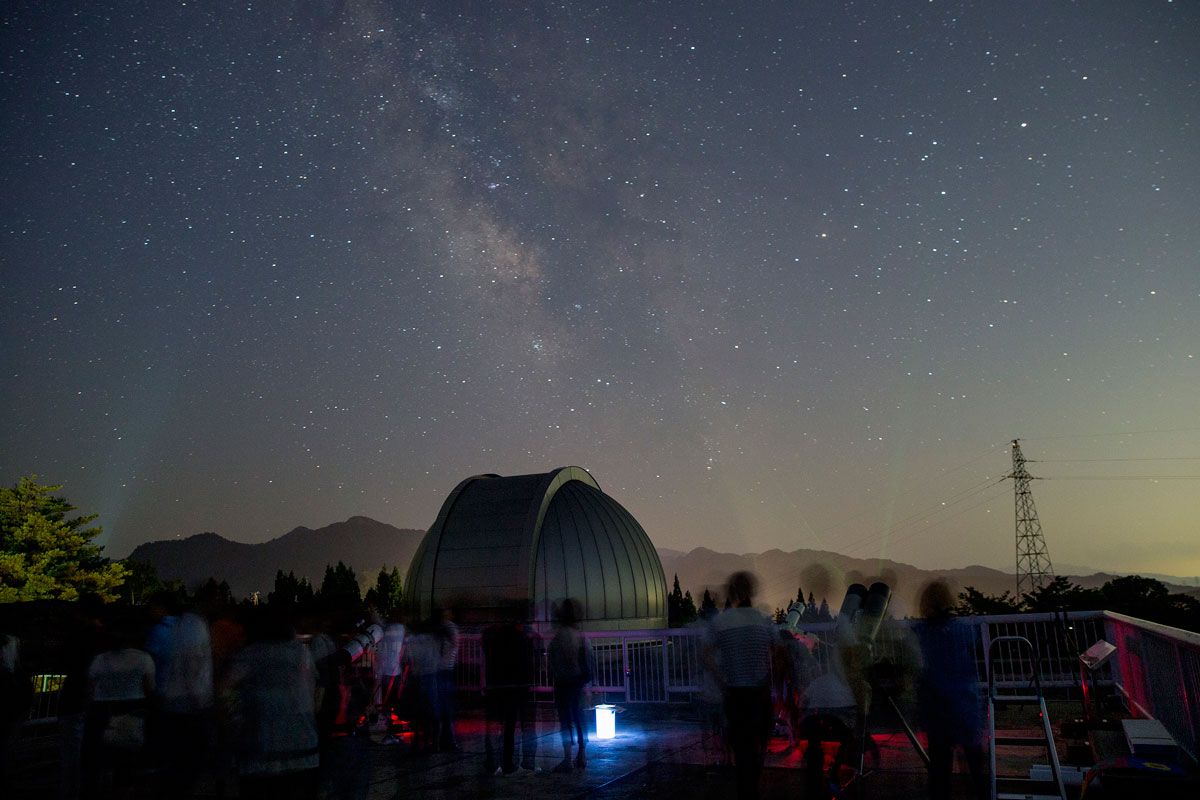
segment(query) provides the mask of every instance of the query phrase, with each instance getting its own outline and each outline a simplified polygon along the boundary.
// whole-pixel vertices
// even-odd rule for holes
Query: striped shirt
[[[775,628],[768,617],[758,610],[747,607],[725,609],[713,621],[716,647],[720,655],[720,664],[725,683],[728,687],[757,687],[767,685],[770,673],[770,659],[771,647],[776,638]]]

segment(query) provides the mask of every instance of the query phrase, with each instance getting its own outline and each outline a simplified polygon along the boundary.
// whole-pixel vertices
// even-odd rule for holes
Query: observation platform
[[[698,641],[695,629],[587,633],[598,658],[594,697],[620,706],[615,739],[589,741],[587,769],[565,775],[551,772],[562,756],[557,724],[543,668],[536,762],[541,772],[498,777],[485,771],[484,720],[477,708],[483,673],[478,636],[463,635],[457,678],[465,710],[459,717],[459,751],[427,755],[414,754],[407,739],[396,745],[383,745],[381,730],[367,738],[345,739],[337,779],[342,786],[355,786],[359,792],[340,796],[372,798],[590,798],[731,798],[736,795],[732,770],[716,765],[722,756],[717,742],[703,731],[694,699],[699,689]],[[1156,719],[1175,742],[1184,772],[1194,770],[1200,727],[1200,635],[1107,612],[1080,612],[1065,619],[1044,613],[968,618],[976,630],[977,677],[985,692],[989,677],[1013,691],[1026,684],[1033,664],[1016,652],[1001,655],[988,676],[984,656],[992,640],[1018,635],[1033,641],[1061,763],[1085,768],[1112,756],[1128,755],[1118,718]],[[844,770],[839,780],[854,787],[842,796],[890,799],[928,796],[926,769],[896,716],[876,703],[867,725],[872,753],[861,776]],[[31,716],[13,742],[11,783],[0,792],[6,799],[57,796],[59,747],[53,674],[38,675],[40,684]],[[761,786],[764,798],[811,798],[802,746],[793,747],[781,736],[772,738]],[[1092,676],[1096,713],[1117,724],[1068,737],[1064,725],[1081,717],[1079,653],[1100,639],[1112,644],[1114,653]],[[1028,769],[1030,759],[998,750],[997,774]],[[954,774],[954,797],[974,796],[960,757]],[[153,797],[152,775],[142,774],[131,797]],[[211,775],[198,786],[200,797],[221,797]],[[805,628],[823,641],[833,633],[829,625]],[[889,645],[885,638],[876,652],[885,659]],[[1068,788],[1068,797],[1078,796],[1078,787]],[[1162,800],[1173,795],[1154,792]]]

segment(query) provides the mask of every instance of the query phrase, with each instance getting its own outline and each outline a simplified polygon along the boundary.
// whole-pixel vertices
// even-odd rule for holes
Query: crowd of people
[[[61,798],[121,796],[150,783],[156,796],[186,798],[203,782],[205,796],[366,798],[371,781],[373,728],[381,734],[378,742],[416,755],[460,750],[455,722],[460,634],[452,613],[444,608],[427,619],[350,615],[298,620],[276,606],[221,607],[206,614],[163,592],[149,602],[149,617],[102,617],[80,603],[58,702]],[[744,571],[728,579],[726,610],[709,609],[700,621],[702,681],[696,704],[712,762],[732,765],[739,798],[757,798],[769,738],[774,731],[805,752],[810,797],[836,792],[839,768],[863,756],[865,718],[875,693],[913,690],[929,742],[931,795],[947,798],[954,750],[961,747],[979,789],[983,784],[980,707],[969,632],[951,618],[949,589],[935,582],[922,594],[923,621],[911,629],[893,626],[886,675],[869,655],[861,627],[841,626],[825,644],[776,623],[754,607],[756,580]],[[596,674],[595,654],[579,629],[581,609],[576,600],[566,599],[555,605],[553,633],[546,639],[531,626],[529,608],[514,608],[507,619],[481,629],[485,719],[484,771],[500,776],[537,772],[538,722],[536,699],[543,664],[552,687],[563,756],[552,771],[563,774],[587,768],[586,690]],[[16,661],[15,641],[5,641],[4,664]],[[830,767],[824,743],[839,744]]]
[[[920,599],[921,619],[911,628],[890,623],[884,612],[888,588],[881,583],[878,607],[840,616],[831,636],[823,641],[777,624],[753,606],[758,583],[752,574],[740,571],[731,576],[725,589],[731,605],[718,614],[713,608],[698,621],[704,646],[700,714],[716,763],[733,763],[738,798],[757,799],[770,736],[777,731],[787,738],[789,747],[803,749],[808,798],[827,798],[841,793],[844,770],[859,775],[874,743],[867,734],[872,708],[887,702],[896,712],[895,698],[907,694],[927,735],[930,797],[935,800],[949,799],[954,752],[962,750],[977,797],[986,796],[981,698],[974,663],[974,631],[952,616],[953,596],[945,581],[933,581],[923,589]]]
[[[301,616],[276,606],[221,606],[207,610],[185,607],[177,595],[163,591],[150,599],[144,615],[128,608],[122,614],[88,602],[75,604],[60,658],[62,681],[56,711],[60,747],[58,776],[60,798],[142,796],[185,798],[196,794],[245,797],[365,797],[370,783],[369,725],[382,714],[386,744],[399,742],[401,702],[414,752],[456,751],[454,675],[459,645],[458,630],[448,611],[407,626],[394,614],[385,621],[369,610],[366,617],[351,612]],[[28,701],[16,690],[29,684],[18,668],[19,639],[5,636],[2,678],[11,678],[0,689],[4,727],[0,750],[7,758],[16,725],[27,711]]]

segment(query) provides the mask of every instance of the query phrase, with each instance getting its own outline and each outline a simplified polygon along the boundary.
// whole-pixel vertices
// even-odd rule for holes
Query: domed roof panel
[[[573,481],[563,485],[550,504],[539,540],[534,595],[537,614],[540,619],[548,619],[552,604],[564,597],[574,597],[581,602],[584,628],[601,629],[619,627],[661,627],[665,618],[665,583],[660,563],[650,547],[648,537],[630,514],[611,498],[591,486]]]
[[[579,467],[566,467],[549,473],[506,477],[487,475],[466,479],[450,494],[411,564],[405,593],[410,610],[425,617],[436,607],[454,605],[469,610],[470,621],[483,622],[506,615],[523,602],[532,602],[535,619],[548,622],[553,604],[571,596],[583,605],[583,628],[601,629],[665,627],[666,585],[659,559],[643,529],[621,505],[603,493],[589,473]]]

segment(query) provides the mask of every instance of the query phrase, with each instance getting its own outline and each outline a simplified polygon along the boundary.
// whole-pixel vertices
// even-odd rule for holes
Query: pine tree
[[[360,587],[353,569],[339,560],[336,566],[327,566],[318,595],[320,605],[327,609],[346,609],[355,607],[361,603]]]
[[[383,567],[378,574],[375,584],[367,593],[365,597],[366,602],[375,606],[381,612],[385,614],[400,605],[402,594],[401,577],[397,566],[393,566],[390,571]]]
[[[680,627],[684,624],[683,615],[684,596],[679,581],[677,573],[674,577],[673,588],[668,597],[668,627],[675,628]]]
[[[686,625],[695,621],[698,616],[698,612],[691,594],[689,590],[684,593],[680,608],[680,620],[681,624]]]
[[[714,597],[708,588],[705,588],[702,597],[700,609],[702,613],[709,610],[716,610],[717,606],[716,601]]]
[[[48,599],[75,600],[88,593],[107,601],[116,600],[126,575],[125,567],[102,557],[102,547],[92,542],[103,530],[99,527],[86,527],[98,517],[94,514],[68,518],[68,514],[76,509],[65,498],[53,495],[63,487],[38,484],[36,476],[21,477],[15,486],[0,488],[0,602]]]
[[[823,598],[818,612],[817,613],[817,621],[822,622],[831,622],[833,619],[828,605],[825,598]]]
[[[268,594],[267,603],[273,606],[294,607],[305,608],[313,603],[315,594],[312,585],[307,578],[297,578],[291,570],[286,574],[281,570],[277,570],[273,590]]]

